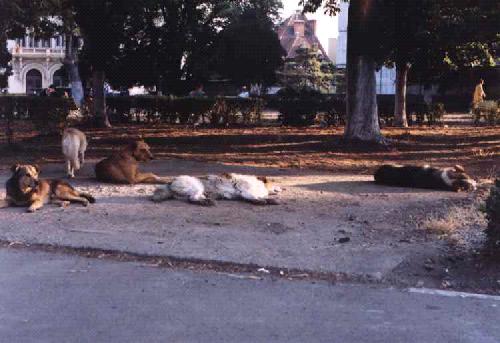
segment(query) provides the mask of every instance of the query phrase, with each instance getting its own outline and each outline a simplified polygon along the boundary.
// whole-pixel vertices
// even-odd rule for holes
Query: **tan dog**
[[[140,140],[130,144],[121,151],[101,161],[95,166],[96,179],[102,182],[128,184],[146,183],[159,184],[167,183],[166,181],[152,173],[141,173],[138,169],[138,162],[145,162],[154,159],[149,146],[144,141]]]
[[[81,131],[77,129],[73,128],[68,128],[64,130],[62,141],[62,150],[65,157],[67,168],[67,173],[68,177],[73,178],[75,177],[75,171],[77,171],[83,166],[85,158],[85,153],[87,146],[87,140],[85,134]]]
[[[79,192],[66,182],[59,180],[51,180],[39,179],[40,168],[36,165],[24,165],[16,164],[11,169],[13,174],[6,184],[7,195],[5,200],[0,200],[0,208],[12,206],[28,206],[28,212],[34,212],[50,202],[65,206],[72,202],[77,202],[85,206],[96,201],[90,194]]]

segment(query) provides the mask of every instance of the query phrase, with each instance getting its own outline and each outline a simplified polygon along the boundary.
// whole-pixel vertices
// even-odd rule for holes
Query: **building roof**
[[[285,57],[291,59],[295,57],[297,49],[302,48],[310,48],[314,45],[317,45],[324,59],[329,60],[328,56],[316,35],[316,20],[310,20],[300,11],[298,11],[282,22],[277,29],[278,36],[282,46],[286,52],[287,56]]]

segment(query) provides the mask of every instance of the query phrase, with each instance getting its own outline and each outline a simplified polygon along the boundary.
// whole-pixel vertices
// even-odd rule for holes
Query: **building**
[[[310,48],[314,46],[317,46],[325,60],[330,60],[326,52],[316,35],[316,20],[309,20],[299,9],[295,13],[280,24],[277,31],[282,46],[286,52],[286,58],[291,59],[295,58],[297,49],[302,48]]]
[[[67,86],[67,78],[62,61],[65,56],[65,42],[63,36],[56,37],[49,39],[37,39],[28,35],[20,39],[9,40],[7,44],[9,51],[12,55],[12,74],[9,78],[7,92],[14,94],[33,94],[35,91],[53,84],[59,87]]]
[[[337,49],[337,43],[338,39],[336,38],[329,38],[328,43],[328,56],[330,60],[331,60],[333,64],[336,64],[337,58],[336,59]]]
[[[336,64],[337,68],[346,68],[347,60],[346,62],[347,54],[347,38],[348,16],[348,10],[349,4],[345,2],[340,3],[341,10],[338,15],[339,35],[337,45]],[[383,67],[376,73],[377,87],[377,94],[395,94],[396,70],[395,68],[389,68]]]

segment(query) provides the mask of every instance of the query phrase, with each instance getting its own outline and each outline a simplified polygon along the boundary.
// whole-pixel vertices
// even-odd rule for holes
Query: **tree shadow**
[[[315,183],[297,185],[294,187],[304,188],[313,191],[322,192],[337,193],[350,194],[348,195],[361,194],[415,194],[444,193],[440,191],[424,189],[397,187],[388,186],[375,184],[375,181],[331,181],[333,182]],[[443,192],[447,194],[451,192]]]

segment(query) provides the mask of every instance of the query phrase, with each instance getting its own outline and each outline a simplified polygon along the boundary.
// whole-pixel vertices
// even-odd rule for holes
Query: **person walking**
[[[486,95],[483,88],[484,82],[483,78],[482,80],[481,78],[479,82],[476,86],[473,95],[472,108],[475,109],[476,109],[479,103],[483,101],[486,97]]]

